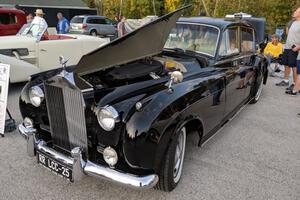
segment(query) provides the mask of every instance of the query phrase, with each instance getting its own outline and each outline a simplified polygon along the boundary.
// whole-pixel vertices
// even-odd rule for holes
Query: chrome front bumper
[[[38,140],[35,136],[36,130],[32,128],[26,128],[22,123],[18,127],[20,134],[26,139],[27,143],[27,154],[30,156],[35,156],[35,151],[37,150],[50,157],[68,166],[72,169],[73,173],[72,178],[75,181],[81,180],[85,175],[91,176],[103,179],[131,187],[139,189],[146,189],[154,187],[158,181],[158,176],[154,174],[143,176],[138,176],[118,171],[114,169],[96,164],[88,160],[87,161],[83,160],[82,155],[80,148],[76,148],[72,149],[71,153],[71,157],[66,156],[48,147],[43,140]]]

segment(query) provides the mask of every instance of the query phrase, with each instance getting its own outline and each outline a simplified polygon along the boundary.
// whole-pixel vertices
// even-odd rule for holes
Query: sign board
[[[5,125],[6,117],[6,113],[7,101],[8,95],[9,81],[10,65],[0,63],[0,134],[4,135]]]

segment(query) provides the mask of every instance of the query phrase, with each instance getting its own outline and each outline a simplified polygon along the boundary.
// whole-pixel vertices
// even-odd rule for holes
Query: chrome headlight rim
[[[43,91],[41,87],[37,86],[34,86],[29,89],[29,97],[31,104],[35,106],[35,107],[39,107],[43,101],[45,97],[44,91]]]
[[[103,129],[108,132],[113,130],[115,127],[116,123],[117,123],[120,121],[119,116],[119,114],[115,108],[111,106],[108,105],[103,107],[97,108],[96,114],[98,122],[102,129]],[[109,119],[111,123],[111,124],[108,125],[106,121],[103,119]]]

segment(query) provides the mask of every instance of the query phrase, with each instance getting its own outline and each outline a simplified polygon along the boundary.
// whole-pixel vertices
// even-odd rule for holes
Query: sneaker
[[[295,96],[299,93],[298,92],[294,92],[293,90],[289,90],[285,92],[287,94],[293,96]]]
[[[294,85],[295,84],[291,84],[290,86],[286,88],[286,91],[291,90],[293,89]]]
[[[277,86],[289,86],[289,83],[284,81],[283,79],[281,82],[274,84]]]

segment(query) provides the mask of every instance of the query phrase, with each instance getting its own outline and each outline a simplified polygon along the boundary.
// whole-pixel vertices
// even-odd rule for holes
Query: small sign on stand
[[[9,81],[10,65],[0,63],[0,135],[4,136],[6,120],[7,104],[8,95]]]

